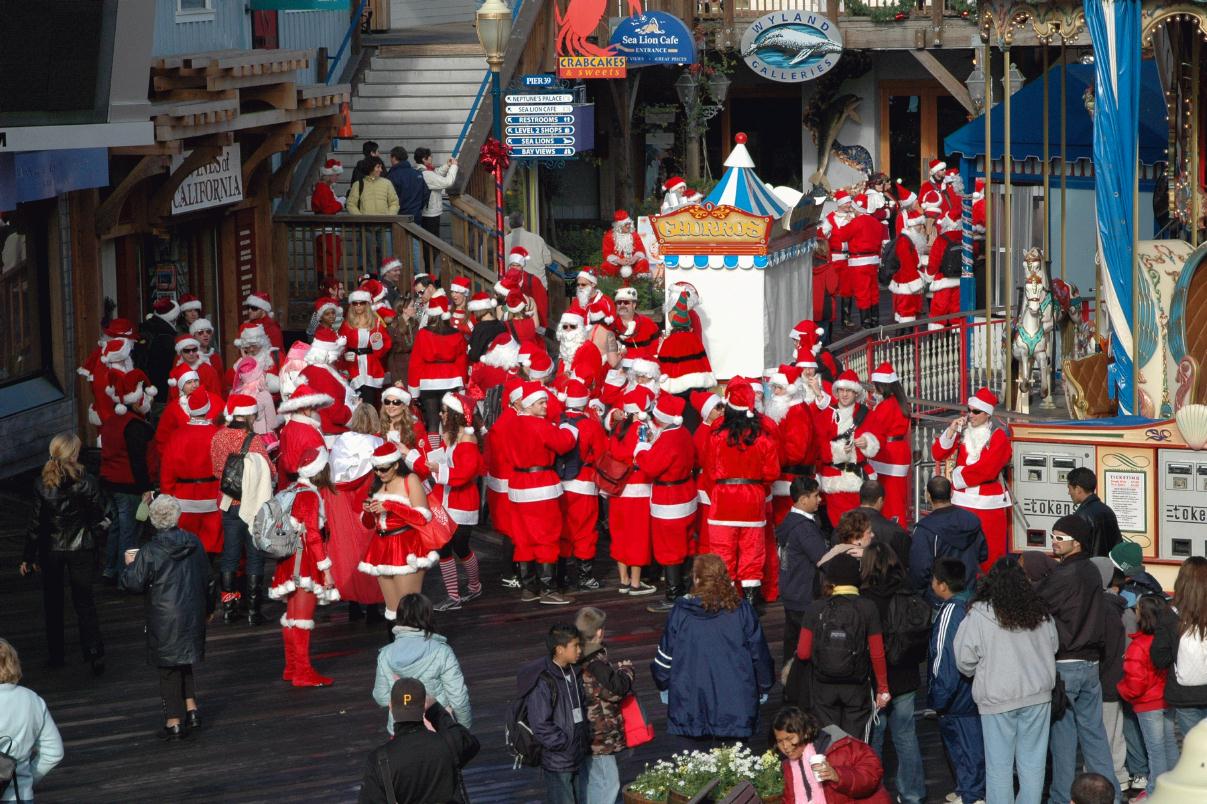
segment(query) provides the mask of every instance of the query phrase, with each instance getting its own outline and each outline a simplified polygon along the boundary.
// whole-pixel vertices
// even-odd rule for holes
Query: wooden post
[[[1011,349],[1010,326],[1015,272],[1013,261],[1014,252],[1012,214],[1012,170],[1011,145],[1012,137],[1011,126],[1012,96],[1011,61],[1009,46],[1003,49],[1004,117],[1003,160],[1004,197],[1003,210],[1003,239],[1005,250],[1005,266],[1003,270],[1005,278],[1003,340],[1004,383],[1003,391],[1008,401],[1012,393],[1013,367],[1011,361]],[[1007,400],[1007,410],[1012,407]]]
[[[1044,207],[1043,251],[1044,257],[1050,267],[1051,256],[1050,249],[1050,215],[1049,194],[1050,178],[1049,163],[1050,159],[1049,148],[1049,88],[1048,83],[1049,61],[1049,50],[1047,45],[1042,45],[1043,93],[1042,127],[1043,131],[1042,158],[1042,187]]]

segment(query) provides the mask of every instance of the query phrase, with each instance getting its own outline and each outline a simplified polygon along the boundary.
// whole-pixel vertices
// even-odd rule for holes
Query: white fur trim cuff
[[[332,565],[331,559],[329,557],[317,562],[316,567],[320,572],[325,571],[330,569]]]
[[[313,619],[306,620],[300,619],[291,619],[284,615],[281,616],[280,623],[282,626],[288,628],[290,627],[305,630],[313,630],[315,623]]]
[[[872,382],[885,383],[896,383],[900,381],[899,377],[895,372],[889,373],[885,373],[873,372],[870,378]]]
[[[850,472],[844,472],[837,475],[819,475],[817,479],[821,490],[823,494],[850,492],[858,493],[863,483],[863,478],[858,474]]]
[[[663,378],[660,383],[661,388],[669,394],[679,394],[692,389],[708,390],[717,385],[715,375],[711,372],[694,372],[672,378],[668,376]]]

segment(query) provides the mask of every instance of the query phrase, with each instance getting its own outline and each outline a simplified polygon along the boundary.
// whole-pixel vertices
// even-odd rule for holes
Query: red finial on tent
[[[735,142],[738,144],[745,144],[747,141],[747,135],[743,132],[738,132],[735,136]]]

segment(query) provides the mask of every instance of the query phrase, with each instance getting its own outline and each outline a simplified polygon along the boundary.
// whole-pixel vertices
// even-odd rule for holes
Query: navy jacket
[[[549,658],[542,658],[522,666],[517,673],[517,696],[527,696],[528,720],[535,737],[542,747],[542,769],[552,772],[574,771],[590,753],[591,737],[585,702],[585,694],[579,668],[572,666],[563,670]],[[574,710],[580,708],[580,722],[574,723]]]
[[[920,590],[930,603],[937,606],[940,602],[929,589],[935,560],[942,557],[956,557],[964,563],[969,587],[979,571],[979,564],[988,559],[988,547],[980,522],[974,514],[955,506],[948,506],[934,510],[915,525],[911,539],[910,557],[908,563],[909,578],[914,588]]]
[[[658,690],[669,690],[668,716],[670,733],[694,737],[706,736],[747,738],[752,735],[757,721],[759,695],[769,692],[774,682],[773,661],[758,617],[749,603],[744,599],[734,611],[706,612],[696,597],[683,597],[677,600],[670,614],[651,669]]]
[[[399,200],[399,215],[412,215],[417,223],[421,216],[423,207],[427,199],[428,189],[421,173],[408,162],[404,161],[390,168],[385,177],[393,184]]]
[[[972,679],[961,674],[955,662],[954,641],[957,632],[966,615],[972,591],[966,589],[941,604],[934,622],[928,654],[928,705],[942,715],[958,716],[979,715],[978,708],[972,696]]]
[[[780,592],[785,610],[805,611],[818,593],[817,563],[826,552],[828,547],[816,520],[792,507],[776,530],[780,567]]]

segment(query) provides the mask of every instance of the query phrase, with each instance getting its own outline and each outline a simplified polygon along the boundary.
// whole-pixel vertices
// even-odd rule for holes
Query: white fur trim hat
[[[634,287],[627,286],[617,289],[614,298],[616,302],[627,301],[636,302],[638,297],[637,289]]]
[[[325,176],[332,176],[341,175],[343,172],[343,167],[341,161],[334,159],[328,159],[320,170],[321,174]]]
[[[213,324],[209,319],[203,318],[198,318],[192,322],[189,328],[189,333],[195,335],[202,331],[213,331]]]
[[[239,335],[234,341],[235,346],[240,347],[251,345],[267,346],[269,342],[265,329],[259,324],[250,323],[242,326],[240,330]]]
[[[372,303],[372,295],[368,290],[358,289],[348,294],[348,299],[349,303],[361,302],[366,303]]]
[[[576,279],[584,279],[590,282],[594,285],[598,286],[598,277],[593,268],[587,267],[579,270],[576,276]]]
[[[466,277],[456,277],[450,282],[449,291],[465,295],[469,295],[471,290],[471,285],[470,280]]]
[[[335,404],[331,396],[319,392],[308,385],[302,385],[295,390],[288,400],[282,402],[278,407],[278,413],[285,414],[305,410],[315,410],[325,408]]]
[[[870,377],[871,381],[875,383],[896,383],[900,381],[899,377],[891,363],[886,361],[877,366]]]
[[[586,323],[585,319],[580,313],[572,311],[568,311],[563,313],[560,319],[560,323],[564,325],[569,324],[579,327],[584,327]]]
[[[864,389],[857,375],[853,370],[847,369],[840,374],[837,380],[834,381],[833,386],[834,390],[849,390],[858,393],[863,393]]]
[[[177,354],[182,353],[185,349],[194,348],[200,349],[200,344],[197,339],[188,334],[182,334],[177,336],[175,343],[175,350]]]
[[[540,383],[533,381],[524,383],[521,387],[521,407],[527,407],[540,401],[548,399],[548,390]]]
[[[997,396],[987,388],[981,388],[974,393],[967,401],[968,407],[974,409],[992,416],[999,401]]]
[[[467,310],[470,312],[483,312],[497,308],[497,301],[485,292],[479,292],[474,294],[467,304]]]
[[[660,375],[660,368],[657,362],[642,358],[637,358],[632,361],[632,370],[634,374],[644,377],[656,377]]]
[[[262,291],[258,291],[251,294],[244,300],[243,307],[253,307],[264,311],[271,314],[273,311],[272,304],[269,295]]]
[[[233,394],[228,398],[225,409],[226,415],[229,419],[236,416],[256,415],[258,411],[258,403],[256,399],[250,395],[240,394]]]
[[[313,350],[316,352],[337,352],[342,351],[346,344],[346,338],[338,335],[329,329],[321,326],[316,332],[310,345],[309,350]]]
[[[302,454],[297,472],[300,477],[305,478],[311,478],[318,474],[322,469],[328,465],[328,453],[326,449],[322,447],[311,447]]]
[[[200,299],[194,295],[190,294],[184,294],[179,301],[179,305],[181,312],[192,310],[200,311],[202,308],[202,303]]]
[[[405,405],[411,404],[412,400],[411,394],[404,388],[398,385],[394,385],[387,388],[383,391],[381,396],[383,400],[388,399],[401,401]]]

